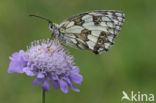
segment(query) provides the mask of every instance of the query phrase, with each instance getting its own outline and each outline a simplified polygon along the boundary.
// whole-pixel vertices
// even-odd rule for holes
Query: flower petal
[[[22,49],[18,54],[17,52],[12,55],[12,57],[10,57],[11,62],[9,66],[8,73],[11,73],[15,72],[19,73],[23,73],[23,69],[26,63],[26,62],[24,58],[24,52]]]
[[[80,71],[78,67],[76,66],[72,66],[73,71],[79,73]]]
[[[74,91],[79,92],[81,91],[72,85],[70,85],[70,88]]]
[[[32,83],[33,86],[40,84],[42,81],[42,79],[38,78],[36,78]]]
[[[42,88],[44,91],[49,91],[50,87],[48,78],[47,80],[46,78],[43,83]]]
[[[45,77],[43,73],[39,72],[37,75],[37,78],[44,78]]]
[[[22,70],[29,76],[35,76],[35,73],[31,71],[31,69],[32,68],[26,67]]]
[[[71,82],[68,78],[64,78],[67,82],[70,87],[73,91],[80,92],[80,90],[73,86]]]
[[[60,79],[59,82],[61,90],[65,93],[68,93],[68,86],[66,82]]]
[[[55,80],[59,80],[58,76],[56,75],[54,76],[52,76],[51,79]]]
[[[69,76],[72,82],[77,84],[81,84],[82,80],[83,82],[83,77],[79,74],[72,74]]]
[[[53,78],[50,78],[52,84],[55,88],[56,89],[60,88],[60,86],[58,80],[53,80]]]

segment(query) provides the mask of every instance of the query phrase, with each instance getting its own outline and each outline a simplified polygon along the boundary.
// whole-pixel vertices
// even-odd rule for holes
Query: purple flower
[[[36,76],[36,78],[32,83],[32,85],[37,85],[41,83],[42,83],[42,89],[46,91],[50,90],[50,86],[49,82],[51,82],[53,86],[57,89],[59,88],[65,93],[69,92],[68,91],[68,86],[73,90],[79,92],[79,89],[75,88],[72,84],[72,83],[79,84],[83,81],[83,77],[79,74],[79,68],[76,66],[74,66],[73,59],[73,57],[68,55],[68,53],[62,46],[58,41],[50,40],[41,40],[43,41],[38,41],[32,42],[31,46],[27,48],[27,51],[20,50],[20,51],[13,54],[10,58],[11,62],[9,66],[8,73],[14,73],[12,72],[22,73],[26,73],[26,75],[31,76]]]

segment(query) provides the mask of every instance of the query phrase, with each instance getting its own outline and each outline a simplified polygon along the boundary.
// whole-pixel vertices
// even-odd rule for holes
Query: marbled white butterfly
[[[107,51],[114,42],[114,39],[118,34],[120,30],[125,18],[124,13],[120,12],[121,11],[105,10],[97,10],[95,11],[87,12],[76,15],[69,18],[64,21],[60,24],[55,24],[51,21],[48,19],[44,18],[40,16],[34,15],[29,15],[41,18],[47,20],[49,23],[49,28],[51,32],[52,30],[52,37],[62,42],[62,41],[66,43],[66,44],[76,48],[88,50],[91,50],[93,53],[98,54],[104,51]]]

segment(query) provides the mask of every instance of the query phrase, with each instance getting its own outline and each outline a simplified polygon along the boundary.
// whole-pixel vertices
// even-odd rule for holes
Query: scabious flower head
[[[13,54],[10,58],[11,61],[9,66],[8,73],[12,73],[15,72],[20,73],[24,73],[29,76],[36,76],[36,78],[32,83],[32,85],[37,85],[41,83],[42,83],[42,89],[46,91],[47,91],[51,88],[50,87],[49,81],[51,82],[53,86],[57,89],[59,88],[65,93],[69,92],[68,91],[68,85],[72,90],[80,92],[78,91],[80,90],[76,88],[71,84],[73,83],[77,84],[81,84],[81,83],[83,79],[81,75],[79,73],[79,68],[76,66],[74,66],[73,57],[69,55],[69,53],[62,46],[58,41],[54,40],[44,40],[40,41],[33,41],[30,47],[27,47],[27,51],[20,50],[20,51]]]

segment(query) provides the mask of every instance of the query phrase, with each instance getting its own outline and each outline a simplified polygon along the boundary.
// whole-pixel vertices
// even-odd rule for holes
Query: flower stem
[[[45,92],[46,91],[42,90],[42,103],[45,103]]]

